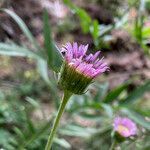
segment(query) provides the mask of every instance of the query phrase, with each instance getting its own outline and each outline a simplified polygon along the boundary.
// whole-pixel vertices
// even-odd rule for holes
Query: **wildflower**
[[[114,120],[114,128],[115,132],[117,132],[120,136],[125,138],[136,135],[137,133],[137,127],[135,123],[131,120],[129,118],[123,117],[124,118],[120,117],[116,117]]]
[[[60,80],[59,82],[63,89],[66,90],[67,90],[75,94],[83,94],[88,85],[98,76],[102,74],[104,72],[109,69],[109,68],[105,62],[104,63],[103,58],[101,59],[98,58],[100,51],[96,52],[93,56],[93,54],[86,54],[86,53],[88,49],[88,45],[79,45],[76,43],[70,44],[72,43],[67,43],[62,49],[62,51],[61,51],[64,55],[64,63],[62,67]]]
[[[53,124],[50,135],[49,135],[45,150],[50,150],[52,146],[53,140],[57,130],[59,123],[61,117],[65,109],[65,107],[70,98],[73,94],[83,94],[88,85],[99,75],[109,69],[107,65],[103,60],[103,58],[101,59],[98,58],[100,51],[96,52],[94,55],[92,54],[87,55],[86,53],[88,49],[88,45],[80,45],[79,47],[77,43],[70,44],[72,43],[67,43],[62,49],[62,54],[64,54],[64,62],[62,66],[61,71],[59,82],[64,91],[64,95],[62,99],[61,103],[59,107],[58,112]]]

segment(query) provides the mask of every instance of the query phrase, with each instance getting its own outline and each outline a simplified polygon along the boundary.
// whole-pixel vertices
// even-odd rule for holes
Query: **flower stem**
[[[66,105],[69,99],[72,95],[73,94],[67,91],[64,91],[64,95],[61,103],[58,110],[57,115],[54,121],[51,131],[50,135],[49,135],[45,150],[50,150],[52,145],[53,139],[56,132],[57,128],[59,124],[60,119],[64,111]]]
[[[109,150],[114,150],[117,143],[115,139],[112,141],[112,144]]]

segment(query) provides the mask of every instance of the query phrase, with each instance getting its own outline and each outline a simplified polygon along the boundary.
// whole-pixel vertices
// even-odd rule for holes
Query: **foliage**
[[[42,82],[39,78],[35,81],[34,77],[30,80],[22,81],[21,85],[15,86],[9,92],[1,89],[0,92],[0,123],[1,127],[0,132],[0,147],[10,150],[23,149],[23,148],[40,150],[44,147],[47,140],[49,128],[55,115],[53,112],[48,120],[44,117],[42,104],[43,102],[39,100],[42,96],[43,93],[49,96],[49,88],[51,91],[51,97],[57,103],[54,107],[56,110],[59,103],[59,90],[57,87],[56,81],[52,72],[58,72],[60,69],[62,61],[62,57],[51,36],[51,29],[48,20],[48,16],[45,10],[43,18],[44,26],[43,24],[44,40],[44,47],[41,47],[35,39],[21,18],[11,11],[4,8],[2,11],[8,14],[14,19],[29,41],[32,45],[32,49],[24,46],[13,43],[4,43],[0,42],[0,55],[16,56],[23,57],[29,57],[35,61],[38,71],[43,80]],[[95,83],[84,96],[73,96],[67,106],[67,115],[65,122],[60,128],[54,142],[54,149],[71,149],[72,147],[68,139],[71,137],[77,137],[87,144],[83,147],[88,150],[93,149],[99,149],[100,145],[104,145],[103,150],[108,149],[111,143],[112,124],[115,116],[120,115],[127,116],[132,119],[138,124],[139,134],[133,139],[131,139],[119,145],[123,148],[133,149],[133,147],[140,150],[149,148],[149,136],[150,124],[147,120],[147,117],[150,117],[150,109],[145,109],[139,104],[144,101],[144,94],[150,92],[150,80],[147,80],[132,91],[128,90],[129,86],[134,81],[128,81],[118,86],[112,90],[108,90],[109,84],[107,83]],[[97,20],[93,20],[83,9],[79,8],[67,0],[65,0],[68,6],[79,16],[82,29],[84,33],[90,33],[92,36],[96,47],[101,42],[101,38],[107,37],[113,28],[120,28],[126,21],[126,16],[123,17],[121,21],[116,22],[115,25],[105,26],[99,24]],[[149,28],[143,28],[143,23],[137,20],[135,28],[135,34],[139,41],[149,36]],[[42,120],[36,120],[33,115],[33,112],[38,110],[43,116]],[[49,74],[48,67],[52,70],[50,77]],[[79,122],[75,119],[77,118],[82,121]],[[139,146],[140,142],[143,147]],[[67,118],[71,118],[71,120],[67,119]]]
[[[90,33],[93,39],[94,44],[97,49],[105,47],[108,47],[108,41],[112,39],[111,32],[113,29],[117,29],[124,25],[125,24],[127,20],[127,16],[126,14],[117,20],[114,24],[110,25],[106,25],[102,24],[99,23],[97,19],[93,20],[87,12],[83,9],[79,7],[74,4],[69,0],[64,0],[64,2],[73,12],[74,13],[79,17],[80,21],[81,28],[84,34]],[[104,43],[106,44],[103,44]]]
[[[144,14],[145,14],[146,10],[146,4],[147,4],[145,0],[141,0],[139,4],[139,6],[136,18],[135,19],[133,29],[133,35],[144,50],[145,53],[149,55],[150,54],[150,50],[148,46],[147,45],[149,41],[150,30],[150,26],[146,26],[146,22],[147,20]]]

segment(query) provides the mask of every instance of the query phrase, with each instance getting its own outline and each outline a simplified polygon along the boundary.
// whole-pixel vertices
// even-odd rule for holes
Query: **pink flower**
[[[137,127],[135,123],[131,120],[129,118],[123,117],[124,118],[120,117],[116,117],[114,120],[114,125],[113,123],[114,129],[114,130],[118,133],[123,137],[129,137],[137,134]]]
[[[60,77],[59,84],[63,89],[75,94],[83,94],[85,91],[87,87],[93,80],[95,78],[99,75],[100,75],[104,72],[109,69],[109,68],[105,62],[104,63],[103,58],[101,59],[98,58],[100,51],[99,51],[94,54],[87,54],[88,46],[89,45],[79,45],[76,43],[70,44],[72,43],[67,43],[62,49],[61,51],[64,56],[64,62],[62,66],[61,73]]]
[[[62,48],[62,52],[66,53],[65,54],[65,59],[69,66],[72,67],[78,72],[82,74],[87,77],[91,78],[95,78],[96,77],[104,72],[109,69],[109,68],[105,62],[104,63],[103,58],[101,59],[98,58],[100,51],[96,52],[95,54],[91,54],[87,55],[86,53],[88,49],[88,45],[79,45],[79,47],[77,43],[70,44],[72,43],[68,43]]]

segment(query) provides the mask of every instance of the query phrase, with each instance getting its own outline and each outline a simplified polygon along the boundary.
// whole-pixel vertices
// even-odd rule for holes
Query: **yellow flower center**
[[[122,125],[119,125],[118,128],[118,132],[120,133],[125,132],[129,132],[129,129],[126,127]]]

